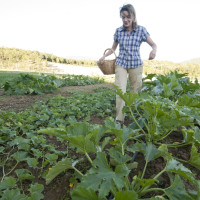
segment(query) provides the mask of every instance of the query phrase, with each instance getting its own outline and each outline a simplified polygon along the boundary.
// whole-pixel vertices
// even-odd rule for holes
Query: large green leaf
[[[5,148],[2,146],[0,148],[0,153],[2,153],[3,152]],[[0,139],[1,141],[1,137]]]
[[[55,129],[43,129],[39,131],[39,133],[43,133],[51,135],[62,138],[63,139],[68,141],[77,148],[78,152],[85,153],[94,153],[98,150],[97,149],[94,142],[91,140],[94,140],[90,131],[91,128],[89,124],[85,122],[81,122],[79,123],[74,123],[73,125],[66,127],[66,130],[64,129],[59,128]]]
[[[161,95],[163,91],[163,86],[160,84],[156,85],[155,87],[153,87],[151,91],[152,91],[152,95]]]
[[[100,200],[102,199],[98,198],[94,191],[91,189],[87,189],[83,187],[79,187],[75,189],[71,194],[72,200]]]
[[[46,184],[48,184],[58,175],[62,172],[69,169],[73,169],[72,163],[70,159],[66,158],[64,160],[60,161],[53,167],[51,168],[53,169],[50,169],[46,177]]]
[[[82,182],[80,183],[80,187],[84,187],[88,189],[92,189],[99,192],[99,197],[102,198],[109,194],[108,193],[112,191],[117,187],[119,190],[122,189],[125,183],[125,178],[129,173],[129,172],[128,168],[124,165],[118,165],[114,172],[110,167],[108,163],[106,158],[106,154],[103,152],[98,152],[96,158],[93,162],[93,166],[86,175],[82,178]]]
[[[200,129],[197,127],[195,127],[194,130],[194,136],[193,137],[198,146],[200,146]]]
[[[48,128],[44,129],[41,129],[37,132],[40,133],[46,134],[58,137],[63,139],[66,140],[68,139],[66,132],[67,131],[63,128]]]
[[[193,173],[181,163],[171,157],[168,161],[165,170],[166,168],[166,171],[175,173],[180,175],[192,182],[195,183],[195,177]]]
[[[182,106],[193,107],[200,108],[200,101],[197,99],[193,97],[195,96],[190,96],[187,94],[186,94],[182,95],[182,96],[178,98],[178,105]]]
[[[134,153],[134,152],[139,151],[143,153],[145,157],[145,160],[148,162],[157,158],[161,155],[161,152],[157,149],[155,145],[149,142],[147,143],[143,143],[145,142],[139,143],[138,142],[135,144],[133,144],[128,147],[128,150]]]
[[[194,125],[193,124],[193,120],[182,112],[180,110],[178,106],[173,105],[168,105],[163,108],[166,116],[167,116],[166,121],[163,116],[162,118],[158,116],[157,119],[159,122],[162,130],[167,128],[169,130],[177,130],[177,127],[184,126]]]
[[[91,135],[83,136],[84,135],[79,135],[77,136],[69,136],[68,139],[69,142],[76,147],[77,147],[77,151],[81,153],[93,153],[97,152],[96,146],[94,144],[90,139],[91,137]]]
[[[110,119],[107,119],[105,122],[106,126],[110,131],[113,135],[114,133],[116,137],[113,142],[112,140],[110,143],[114,145],[120,146],[123,150],[125,146],[127,142],[127,141],[136,135],[138,135],[139,130],[134,130],[125,126],[124,125],[122,129],[120,126],[120,125],[115,123],[114,120]]]
[[[116,89],[116,94],[118,95],[123,99],[127,106],[131,106],[135,101],[136,103],[136,101],[139,97],[140,96],[136,93],[131,93],[129,92],[123,93],[121,89],[119,89],[116,85],[114,86]]]
[[[119,130],[117,129],[111,129],[111,132],[115,134],[116,138],[115,139],[112,143],[112,144],[122,146],[120,147],[124,147],[126,144],[126,142],[134,136],[136,135],[135,131],[131,129],[126,127],[125,125],[123,128]]]
[[[200,126],[200,108],[195,108],[183,106],[179,108],[179,112],[183,113],[184,115],[190,117],[190,118],[193,122],[194,120],[197,121],[197,122]]]
[[[165,189],[165,193],[169,198],[171,200],[194,200],[185,189],[185,187],[181,179],[177,174],[175,177],[175,179],[173,183],[169,188]]]
[[[25,161],[27,159],[28,153],[23,151],[19,151],[13,154],[12,155],[13,158],[18,162]]]
[[[109,154],[111,158],[112,162],[112,164],[114,163],[115,165],[124,164],[132,159],[131,158],[131,157],[126,154],[124,155],[122,155],[121,151],[120,151],[116,148],[110,148],[109,150]]]
[[[171,81],[170,85],[172,90],[181,91],[182,91],[182,89],[181,85],[175,75],[172,75],[171,77]]]
[[[152,84],[153,84],[152,81],[152,79],[157,77],[157,74],[150,73],[152,74],[147,74],[147,76],[143,78],[143,81],[150,79],[151,81],[152,82],[148,82],[146,83]],[[143,82],[145,83],[147,82]]]
[[[163,85],[164,97],[168,98],[174,95],[174,93],[171,88],[172,87],[168,87],[170,86],[164,83]]]
[[[138,196],[136,192],[132,191],[122,191],[117,193],[116,192],[115,199],[116,200],[134,200],[132,199],[137,200],[138,200]]]
[[[35,169],[36,167],[37,169],[38,161],[36,158],[27,158],[27,162],[30,168],[31,167]]]
[[[168,148],[166,144],[163,144],[159,146],[158,149],[161,153],[161,156],[166,160],[170,159],[171,157],[170,153],[168,152]]]
[[[1,200],[27,200],[27,197],[23,194],[21,194],[19,189],[14,189],[16,190],[7,190],[4,192],[2,197]]]
[[[21,150],[29,151],[30,147],[30,143],[29,145],[30,141],[30,139],[26,139],[20,136],[18,136],[8,144],[11,146],[17,145],[18,149]]]
[[[19,169],[15,170],[16,175],[17,173],[18,180],[33,180],[34,178],[34,177],[31,172],[27,169]]]
[[[77,122],[79,123],[74,123],[73,125],[66,127],[66,131],[67,135],[80,136],[85,136],[89,133],[91,128],[90,124],[89,124],[85,122]]]
[[[156,184],[156,182],[159,182],[155,179],[142,179],[138,177],[136,179],[138,183],[139,181],[140,186],[142,186],[142,188],[149,187]]]
[[[107,128],[105,126],[95,125],[90,131],[89,133],[91,137],[90,136],[90,140],[96,145],[94,146],[98,146],[100,141],[102,138],[102,137],[107,130]]]
[[[15,178],[11,177],[8,177],[1,182],[0,183],[0,190],[5,189],[14,188],[12,187],[16,186],[16,182],[17,182]]]
[[[160,152],[156,147],[154,144],[150,143],[146,144],[148,145],[143,145],[142,149],[141,149],[143,152],[147,162],[148,162],[155,159],[159,157],[161,153]],[[144,142],[143,144],[145,144]]]
[[[183,137],[184,138],[183,141],[184,143],[189,144],[194,142],[194,130],[190,129],[182,129]]]
[[[193,166],[199,169],[200,171],[200,154],[199,154],[197,149],[193,143],[190,154],[190,158],[188,162],[189,163]]]
[[[42,184],[34,183],[36,184],[32,184],[29,190],[31,195],[28,199],[29,200],[40,200],[44,198],[44,194],[43,196],[42,191],[44,190],[44,186]]]
[[[58,158],[58,155],[55,153],[51,154],[49,153],[48,152],[45,156],[51,165],[55,163]]]
[[[40,192],[40,193],[44,190],[44,186],[42,184],[34,183],[36,184],[31,184],[31,186],[29,190],[31,193],[36,192]]]
[[[121,129],[121,125],[117,123],[116,123],[114,119],[110,117],[111,118],[107,118],[105,121],[105,124],[109,131],[110,130],[120,130]]]
[[[89,133],[90,129],[90,125],[88,123],[84,122],[78,122],[80,123],[75,123],[65,128],[52,128],[42,129],[37,132],[42,133],[43,133],[58,137],[62,138],[63,139],[68,140],[68,136],[85,136]]]

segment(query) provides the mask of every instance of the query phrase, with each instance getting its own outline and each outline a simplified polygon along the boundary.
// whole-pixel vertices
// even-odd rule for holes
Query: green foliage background
[[[58,63],[69,65],[82,66],[93,67],[97,67],[96,62],[98,60],[84,60],[72,59],[61,57],[56,56],[52,54],[37,52],[39,51],[21,50],[23,49],[12,48],[0,47],[0,69],[17,69],[21,71],[24,69],[32,71],[47,72],[47,68],[49,64],[49,62]],[[176,71],[180,73],[188,73],[188,77],[200,78],[200,58],[195,59],[181,63],[174,63],[169,61],[149,60],[143,60],[144,72],[145,75],[152,73],[161,74],[166,74],[172,71]]]

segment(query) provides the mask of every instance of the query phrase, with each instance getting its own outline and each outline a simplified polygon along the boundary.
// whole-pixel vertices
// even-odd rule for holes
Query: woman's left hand
[[[148,36],[146,41],[152,48],[152,50],[149,55],[149,60],[151,60],[155,58],[157,49],[157,46],[150,37],[151,36]]]
[[[155,58],[156,56],[156,51],[154,50],[152,50],[149,55],[149,60],[151,60]]]

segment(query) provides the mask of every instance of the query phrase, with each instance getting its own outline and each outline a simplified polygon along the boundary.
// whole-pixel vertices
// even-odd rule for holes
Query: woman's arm
[[[150,37],[151,36],[148,36],[146,41],[152,48],[152,50],[149,55],[149,60],[151,60],[155,58],[157,50],[157,46]]]
[[[113,53],[113,51],[115,51],[117,49],[117,46],[118,46],[118,42],[115,42],[114,40],[113,45],[112,45],[112,50],[108,50],[107,53],[101,57],[98,62],[99,64],[102,64],[104,61],[106,56],[106,57],[110,55]],[[114,50],[112,51],[112,50]]]

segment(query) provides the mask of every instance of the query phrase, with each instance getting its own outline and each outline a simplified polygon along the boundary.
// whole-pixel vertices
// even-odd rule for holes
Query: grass
[[[11,80],[16,77],[19,76],[20,73],[22,73],[26,74],[28,72],[23,72],[9,71],[0,71],[0,87],[1,85],[1,84],[8,80]],[[30,72],[30,74],[38,76],[36,75],[39,75],[39,73],[34,72]]]
[[[39,76],[42,74],[38,72],[29,72],[13,71],[0,71],[0,88],[4,82],[5,84],[5,81],[8,81],[13,79],[17,77],[18,76],[20,75],[18,74],[29,74],[35,76]],[[47,73],[42,73],[45,74],[49,74]]]
[[[40,76],[42,74],[49,75],[53,75],[59,78],[68,74],[58,74],[48,73],[34,72],[30,72],[14,71],[0,71],[0,87],[1,89],[2,84],[6,82],[4,81],[8,81],[11,80],[15,78],[21,74],[21,73],[25,74],[29,74],[35,76]],[[110,83],[114,83],[114,76],[105,76],[104,79],[105,82]]]

